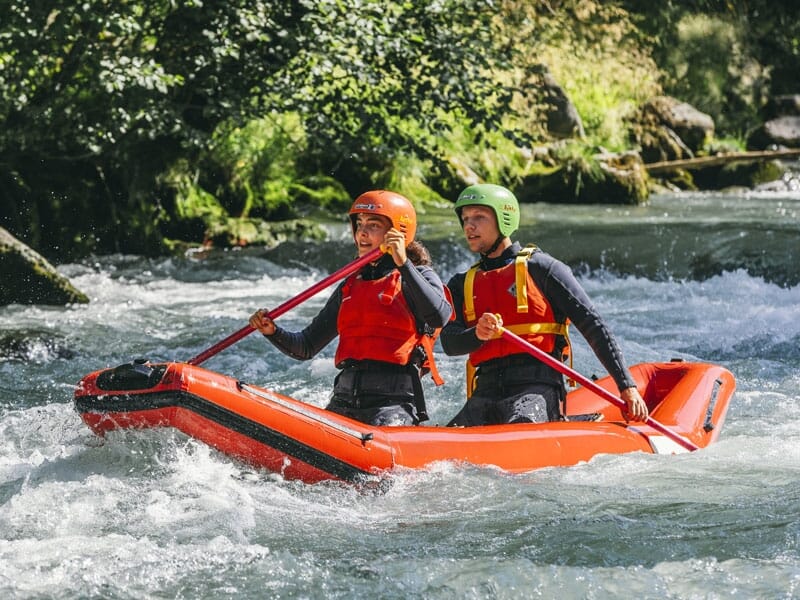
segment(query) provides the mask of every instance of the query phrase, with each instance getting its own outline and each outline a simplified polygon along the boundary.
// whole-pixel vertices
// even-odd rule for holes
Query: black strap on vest
[[[412,354],[412,358],[407,367],[413,371],[412,382],[414,389],[414,396],[418,419],[422,422],[429,420],[422,382],[422,365],[427,357],[424,348],[418,346]]]

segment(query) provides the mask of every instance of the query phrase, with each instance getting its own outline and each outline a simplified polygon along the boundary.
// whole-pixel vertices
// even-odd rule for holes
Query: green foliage
[[[562,10],[552,12],[543,11],[535,23],[535,28],[528,33],[526,53],[537,61],[547,65],[557,81],[565,90],[581,116],[590,144],[603,146],[610,150],[619,151],[627,148],[625,119],[643,102],[660,92],[659,71],[638,34],[630,15],[613,4],[596,1],[569,0],[563,3]]]
[[[13,196],[0,213],[0,222],[20,226],[15,213],[36,213],[55,224],[72,212],[84,212],[99,244],[108,249],[141,251],[141,243],[153,244],[152,230],[120,236],[118,215],[138,215],[125,225],[141,227],[159,199],[153,197],[159,176],[180,158],[198,165],[220,124],[243,124],[270,114],[298,114],[309,142],[304,175],[321,172],[335,175],[352,194],[362,188],[373,165],[386,170],[392,157],[424,147],[424,141],[408,135],[403,125],[410,119],[421,119],[428,139],[441,132],[435,120],[425,119],[438,108],[449,112],[466,105],[467,119],[495,121],[498,94],[490,73],[495,60],[486,25],[492,15],[490,0],[407,0],[399,4],[365,0],[343,3],[333,0],[233,0],[224,3],[143,1],[116,3],[100,1],[33,3],[10,0],[0,23],[0,168],[0,181],[17,178]],[[202,173],[199,181],[236,214],[279,213],[286,204],[280,184],[240,168],[231,170],[232,184],[220,184],[214,173]],[[44,165],[53,181],[51,189],[67,199],[56,213],[48,214],[36,178]],[[85,174],[83,202],[77,206],[70,201],[76,171]],[[230,140],[243,146],[232,153],[273,157],[268,149],[246,149],[248,142]],[[23,230],[23,237],[40,237],[52,249],[68,241]],[[94,210],[98,204],[109,204],[106,210]]]
[[[351,206],[352,200],[349,194],[339,182],[332,177],[324,175],[309,175],[301,178],[291,183],[287,190],[292,204],[297,212],[304,214],[312,214],[320,210],[324,211],[329,215],[334,214],[339,215]]]
[[[238,106],[251,106],[251,91],[264,81],[266,66],[279,50],[267,42],[263,32],[276,30],[275,22],[267,8],[224,3],[213,9],[200,3],[130,2],[111,4],[103,0],[88,0],[78,3],[61,1],[48,3],[7,2],[0,26],[0,116],[0,171],[14,174],[23,183],[9,199],[10,211],[37,214],[40,231],[22,231],[24,238],[40,237],[44,251],[72,245],[58,230],[59,223],[70,223],[105,251],[158,252],[157,232],[153,229],[154,197],[157,176],[179,157],[191,156],[192,148],[202,147],[217,122],[239,113]],[[41,172],[47,172],[47,189],[64,200],[56,204],[43,198]],[[240,60],[247,44],[258,48],[260,55]],[[10,218],[4,210],[0,214],[2,221]],[[75,222],[74,215],[81,215],[82,222]]]
[[[718,0],[652,3],[641,0],[506,0],[499,5],[489,0],[230,0],[226,2],[111,1],[97,0],[36,2],[5,0],[0,29],[0,224],[50,256],[109,251],[160,253],[162,235],[205,236],[211,223],[240,219],[243,232],[254,218],[287,219],[322,209],[342,211],[351,197],[370,187],[395,187],[422,201],[451,199],[466,175],[513,185],[538,166],[536,145],[550,141],[543,125],[546,108],[536,88],[545,64],[576,106],[587,131],[586,148],[626,149],[625,115],[661,87],[706,111],[731,135],[739,136],[769,90],[786,93],[800,71],[800,23],[791,0]],[[653,58],[672,71],[666,79]]]
[[[297,160],[305,152],[306,142],[305,131],[297,113],[281,114],[271,113],[264,117],[252,120],[240,127],[234,122],[224,123],[214,132],[209,150],[203,156],[200,183],[218,197],[229,214],[238,217],[285,218],[292,216],[291,199],[286,190],[298,178],[300,171],[297,167]]]
[[[715,137],[703,150],[704,154],[709,155],[721,154],[726,153],[742,152],[747,151],[746,140],[740,137],[729,137],[724,136],[720,137]]]
[[[711,114],[720,134],[739,136],[758,122],[760,110],[770,95],[797,92],[797,74],[800,70],[800,23],[795,0],[693,0],[681,2],[651,2],[647,0],[624,0],[621,4],[639,16],[638,23],[642,30],[651,35],[653,55],[666,74],[664,81],[665,91]]]
[[[675,32],[678,41],[671,49],[665,51],[665,66],[671,76],[668,80],[670,89],[675,96],[686,99],[701,111],[718,116],[717,123],[723,131],[731,131],[734,123],[755,118],[759,106],[763,101],[764,89],[743,89],[740,84],[751,85],[750,79],[764,80],[766,73],[747,53],[745,32],[741,28],[741,24],[730,19],[704,15],[685,15],[677,22]],[[748,76],[743,83],[742,77],[746,71]],[[736,115],[730,113],[731,108],[736,110]],[[726,60],[718,60],[723,55]]]
[[[160,210],[157,220],[159,231],[168,239],[176,239],[199,243],[206,239],[208,230],[217,223],[224,222],[229,216],[225,209],[214,196],[198,185],[196,175],[191,172],[189,164],[185,161],[177,161],[168,172],[160,178],[161,190]]]
[[[501,113],[494,109],[504,96],[493,77],[493,67],[499,59],[493,51],[489,25],[493,13],[490,2],[481,0],[410,0],[394,3],[360,0],[345,3],[337,0],[315,0],[307,21],[309,28],[298,41],[303,46],[287,68],[295,94],[296,108],[307,117],[310,152],[320,171],[333,173],[353,195],[388,177],[392,158],[410,153],[429,158],[438,137],[447,133],[447,126],[438,115],[456,113],[473,122],[498,124]]]

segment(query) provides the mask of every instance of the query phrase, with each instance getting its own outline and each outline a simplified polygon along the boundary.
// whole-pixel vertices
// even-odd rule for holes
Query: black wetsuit
[[[563,378],[559,372],[526,353],[491,360],[481,364],[477,371],[477,385],[472,396],[450,424],[467,426],[483,424],[553,420],[561,420],[565,393]],[[620,390],[636,385],[625,364],[621,351],[612,334],[568,266],[538,249],[529,258],[527,266],[531,277],[553,309],[556,321],[563,322],[566,317],[584,337],[602,364],[612,376]],[[465,273],[458,273],[447,283],[454,300],[455,319],[445,326],[441,334],[442,347],[448,355],[466,355],[476,350],[484,343],[475,335],[475,328],[466,326],[463,310]],[[515,243],[496,258],[482,258],[479,268],[489,271],[507,265],[515,259],[522,247]],[[563,346],[562,342],[554,354],[559,355]]]
[[[404,366],[375,361],[355,361],[336,366],[342,370],[335,379],[333,395],[327,409],[360,421],[376,425],[393,425],[416,424],[420,421],[416,404],[421,401],[421,391],[419,367],[423,357],[419,356],[414,364]],[[432,330],[443,326],[451,316],[451,308],[446,298],[441,280],[430,266],[415,266],[408,260],[398,268],[390,255],[385,255],[377,262],[363,267],[360,273],[364,280],[374,280],[388,275],[395,267],[400,271],[402,293],[412,312],[416,317],[420,332],[425,327]],[[317,316],[300,332],[291,332],[279,327],[273,335],[265,337],[285,354],[299,360],[307,360],[315,356],[338,335],[337,323],[342,297],[343,282],[336,289]]]

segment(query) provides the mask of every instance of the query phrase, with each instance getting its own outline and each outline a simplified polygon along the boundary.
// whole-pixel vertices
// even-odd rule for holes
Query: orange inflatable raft
[[[626,422],[618,408],[584,387],[569,393],[566,407],[572,421],[456,428],[436,426],[378,427],[366,425],[277,393],[186,363],[151,364],[142,360],[87,375],[76,388],[74,403],[84,422],[99,436],[114,429],[171,426],[229,455],[288,477],[311,483],[332,479],[358,483],[397,468],[419,469],[441,460],[497,467],[513,474],[544,467],[574,465],[600,454],[636,452],[677,453],[687,450],[644,422]],[[733,375],[723,367],[704,363],[672,362],[639,364],[630,368],[653,419],[703,449],[718,438],[736,384]],[[613,381],[608,376],[596,383],[615,394]],[[602,421],[579,420],[595,413],[602,415]]]

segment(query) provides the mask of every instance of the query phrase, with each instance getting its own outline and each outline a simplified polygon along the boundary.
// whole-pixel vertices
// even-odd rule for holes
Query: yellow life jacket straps
[[[569,366],[572,371],[573,369],[573,355],[571,343],[568,326],[569,326],[569,321],[567,318],[567,321],[564,325],[564,331],[563,335],[566,341],[566,345],[563,351],[567,353],[569,360]],[[573,388],[577,387],[577,383],[572,377],[567,377],[566,380],[569,387]]]
[[[527,281],[527,262],[531,256],[537,249],[536,244],[528,244],[517,255],[515,259],[515,284],[517,307],[517,313],[528,313]],[[566,342],[565,352],[569,355],[570,369],[573,365],[573,360],[567,320],[567,323],[528,323],[505,326],[508,330],[518,335],[535,334],[545,334],[560,335],[564,337]],[[464,286],[464,315],[466,323],[472,323],[476,321],[474,301],[474,281],[480,262],[470,267],[465,275]],[[472,395],[476,381],[476,369],[468,359],[466,363],[466,387],[467,399]],[[569,378],[568,383],[572,388],[577,384]]]
[[[537,248],[533,243],[520,250],[515,259],[515,285],[517,305],[517,312],[522,313],[528,312],[527,284],[527,262],[530,257]],[[476,318],[473,293],[474,287],[474,280],[480,263],[476,263],[465,273],[464,290],[464,315],[467,323],[474,322]]]
[[[568,328],[567,324],[561,323],[525,323],[520,324],[504,326],[504,328],[518,335],[523,336],[527,334],[554,334],[568,337]]]
[[[522,249],[517,255],[515,261],[515,282],[517,305],[517,313],[523,313],[528,312],[527,283],[527,261],[536,249],[535,245],[531,244]]]
[[[464,316],[467,324],[476,321],[473,292],[474,288],[474,280],[480,263],[476,263],[466,272],[464,284]]]
[[[472,396],[474,389],[476,385],[476,369],[468,358],[465,364],[466,378],[466,398],[468,399]]]
[[[566,342],[565,350],[569,356],[570,368],[574,365],[569,334],[569,321],[563,323],[549,323],[527,324],[506,327],[516,335],[533,334],[551,334],[562,335]],[[527,260],[537,248],[535,244],[529,244],[517,255],[515,272],[518,312],[527,312],[527,292],[525,288],[527,280]],[[576,384],[572,379],[568,379],[569,385],[575,388]]]

